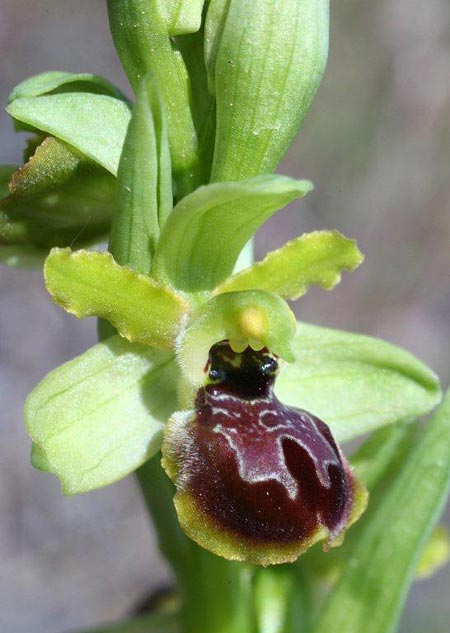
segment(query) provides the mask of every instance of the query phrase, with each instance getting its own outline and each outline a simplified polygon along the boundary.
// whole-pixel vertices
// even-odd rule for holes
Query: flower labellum
[[[207,366],[208,378],[205,385],[198,390],[194,410],[175,413],[166,427],[163,448],[163,465],[176,487],[175,503],[181,526],[190,537],[203,547],[226,558],[265,565],[290,562],[319,540],[325,539],[324,549],[341,543],[344,531],[362,514],[366,504],[367,493],[362,485],[354,476],[326,424],[306,411],[283,405],[274,394],[274,384],[278,369],[278,359],[266,349],[255,351],[249,347],[240,354],[233,351],[226,340],[211,347]]]

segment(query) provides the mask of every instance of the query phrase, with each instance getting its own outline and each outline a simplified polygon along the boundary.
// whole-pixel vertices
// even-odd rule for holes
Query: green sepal
[[[166,116],[163,104],[156,83],[151,79],[145,78],[141,83],[137,93],[137,98],[125,140],[118,171],[116,208],[111,229],[110,248],[119,264],[127,264],[140,271],[150,274],[152,260],[160,230],[172,208],[172,180]]]
[[[315,633],[362,633],[390,633],[395,630],[408,589],[414,577],[421,554],[443,509],[450,486],[450,392],[405,456],[388,486],[384,490],[372,512],[370,506],[366,516],[354,531],[354,539],[349,557],[353,564],[346,565],[340,578],[325,604],[313,629]]]
[[[177,204],[166,223],[156,250],[153,269],[155,277],[169,283],[182,290],[193,292],[214,288],[231,273],[241,250],[259,227],[276,212],[293,200],[305,196],[312,188],[312,184],[305,180],[295,180],[289,177],[266,175],[239,182],[217,183],[201,187],[186,197]]]
[[[32,457],[34,465],[57,476],[60,480],[64,494],[77,494],[105,486],[123,477],[137,468],[160,449],[163,425],[172,411],[172,404],[176,402],[177,370],[172,355],[138,344],[131,344],[118,335],[91,348],[85,353],[54,370],[36,386],[26,401],[25,414],[27,430],[34,443]]]
[[[169,22],[167,10],[171,8],[167,3],[153,0],[127,0],[123,2],[108,0],[107,4],[112,35],[117,51],[131,84],[136,92],[141,79],[151,74],[158,86],[166,108],[173,173],[179,197],[196,187],[199,181],[199,164],[197,136],[190,108],[190,89],[189,78],[181,54],[177,51],[171,38]],[[182,3],[178,8],[185,8]]]
[[[272,172],[294,138],[302,121],[309,109],[323,74],[328,54],[329,0],[280,0],[276,1],[256,0],[249,2],[230,2],[228,8],[219,0],[217,17],[217,3],[213,1],[209,9],[215,17],[212,29],[212,42],[207,49],[207,65],[210,77],[214,76],[215,91],[217,103],[217,132],[212,174],[212,181],[239,180],[262,173]]]
[[[17,99],[37,97],[47,94],[59,94],[67,92],[83,92],[106,95],[120,99],[124,101],[128,101],[127,97],[123,94],[121,90],[105,79],[97,75],[89,73],[73,73],[58,71],[48,71],[33,76],[26,79],[17,85],[11,92],[8,99],[8,104]]]
[[[177,357],[185,377],[193,384],[200,384],[204,377],[204,369],[209,350],[214,343],[227,339],[235,352],[242,352],[248,345],[257,350],[267,347],[273,353],[290,362],[294,360],[291,346],[296,328],[295,318],[285,301],[278,296],[264,291],[255,290],[232,293],[225,293],[213,298],[201,307],[193,317],[187,329],[181,334],[177,343]]]
[[[7,193],[0,201],[0,261],[10,266],[40,267],[50,247],[70,245],[79,248],[105,239],[110,229],[115,192],[115,179],[106,171],[63,142],[48,136],[37,148],[34,154],[24,166],[16,170],[3,169],[0,178]]]
[[[47,133],[66,142],[102,166],[112,174],[116,175],[123,144],[130,117],[130,106],[119,99],[104,95],[81,93],[67,93],[63,94],[47,95],[37,97],[16,99],[7,106],[6,110],[14,120],[27,124],[30,128]]]
[[[305,409],[316,415],[330,426],[338,442],[348,441],[366,433],[410,417],[422,416],[432,410],[439,402],[441,395],[438,379],[432,371],[407,351],[378,339],[367,336],[300,323],[293,344],[296,362],[284,368],[276,382],[276,391],[281,400],[287,404]]]
[[[80,318],[94,316],[108,320],[122,336],[132,342],[138,342],[156,346],[164,349],[171,349],[189,308],[185,300],[167,287],[162,286],[150,278],[127,267],[118,265],[110,253],[99,253],[80,250],[74,253],[69,249],[56,249],[51,251],[45,263],[44,272],[46,286],[54,301],[68,312]]]
[[[305,234],[289,242],[279,249],[271,252],[260,262],[232,276],[216,289],[216,293],[245,290],[254,288],[275,292],[287,299],[296,299],[305,294],[311,285],[316,284],[327,290],[331,290],[341,281],[341,270],[353,271],[362,263],[363,257],[357,246],[355,241],[345,237],[337,231],[319,231]]]

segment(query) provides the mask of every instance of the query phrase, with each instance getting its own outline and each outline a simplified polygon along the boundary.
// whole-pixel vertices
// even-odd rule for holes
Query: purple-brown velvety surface
[[[227,343],[223,342],[212,347],[208,366],[210,383],[198,390],[195,417],[189,420],[189,446],[186,463],[179,464],[179,485],[196,499],[198,506],[213,520],[217,527],[254,542],[274,542],[287,543],[307,541],[320,526],[324,526],[333,538],[345,528],[352,506],[352,478],[348,467],[327,426],[320,420],[305,411],[283,405],[274,395],[273,386],[278,367],[276,359],[265,350],[256,352],[249,348],[241,354],[233,353]]]

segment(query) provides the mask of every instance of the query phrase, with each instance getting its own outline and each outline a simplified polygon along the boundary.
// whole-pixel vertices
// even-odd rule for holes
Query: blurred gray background
[[[448,0],[381,0],[376,1],[342,0],[332,3],[332,34],[329,68],[311,113],[279,171],[314,180],[317,190],[298,206],[294,205],[271,221],[257,236],[258,256],[307,230],[335,227],[357,239],[367,259],[361,271],[345,276],[339,289],[331,293],[313,290],[297,305],[300,318],[320,324],[373,334],[409,348],[441,375],[444,386],[449,380],[450,296],[450,133],[450,13]],[[29,464],[30,444],[23,429],[22,406],[27,393],[45,373],[95,343],[95,322],[78,322],[52,305],[43,288],[41,274],[2,268],[0,272],[0,398],[2,410],[0,432],[0,631],[4,633],[61,633],[123,616],[151,590],[167,580],[167,572],[154,547],[153,535],[132,478],[85,496],[64,499],[54,478],[34,471]],[[0,101],[3,105],[12,86],[30,75],[46,70],[89,71],[105,76],[130,92],[110,40],[104,0],[0,0]],[[431,581],[417,583],[410,598],[401,633],[448,633],[450,618],[450,571],[447,567]],[[14,134],[7,115],[0,113],[0,162],[20,162],[24,136]]]

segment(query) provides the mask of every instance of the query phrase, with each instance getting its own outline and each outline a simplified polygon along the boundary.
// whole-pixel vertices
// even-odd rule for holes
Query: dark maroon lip
[[[278,369],[277,359],[267,349],[256,352],[249,348],[241,354],[233,353],[227,342],[221,342],[212,348],[209,356],[207,384],[197,391],[194,417],[189,420],[189,448],[180,446],[179,469],[183,490],[194,498],[200,510],[210,518],[218,529],[255,544],[272,543],[288,544],[305,542],[323,527],[332,539],[345,528],[351,511],[353,482],[349,468],[327,425],[306,411],[286,406],[275,397],[273,388]]]

